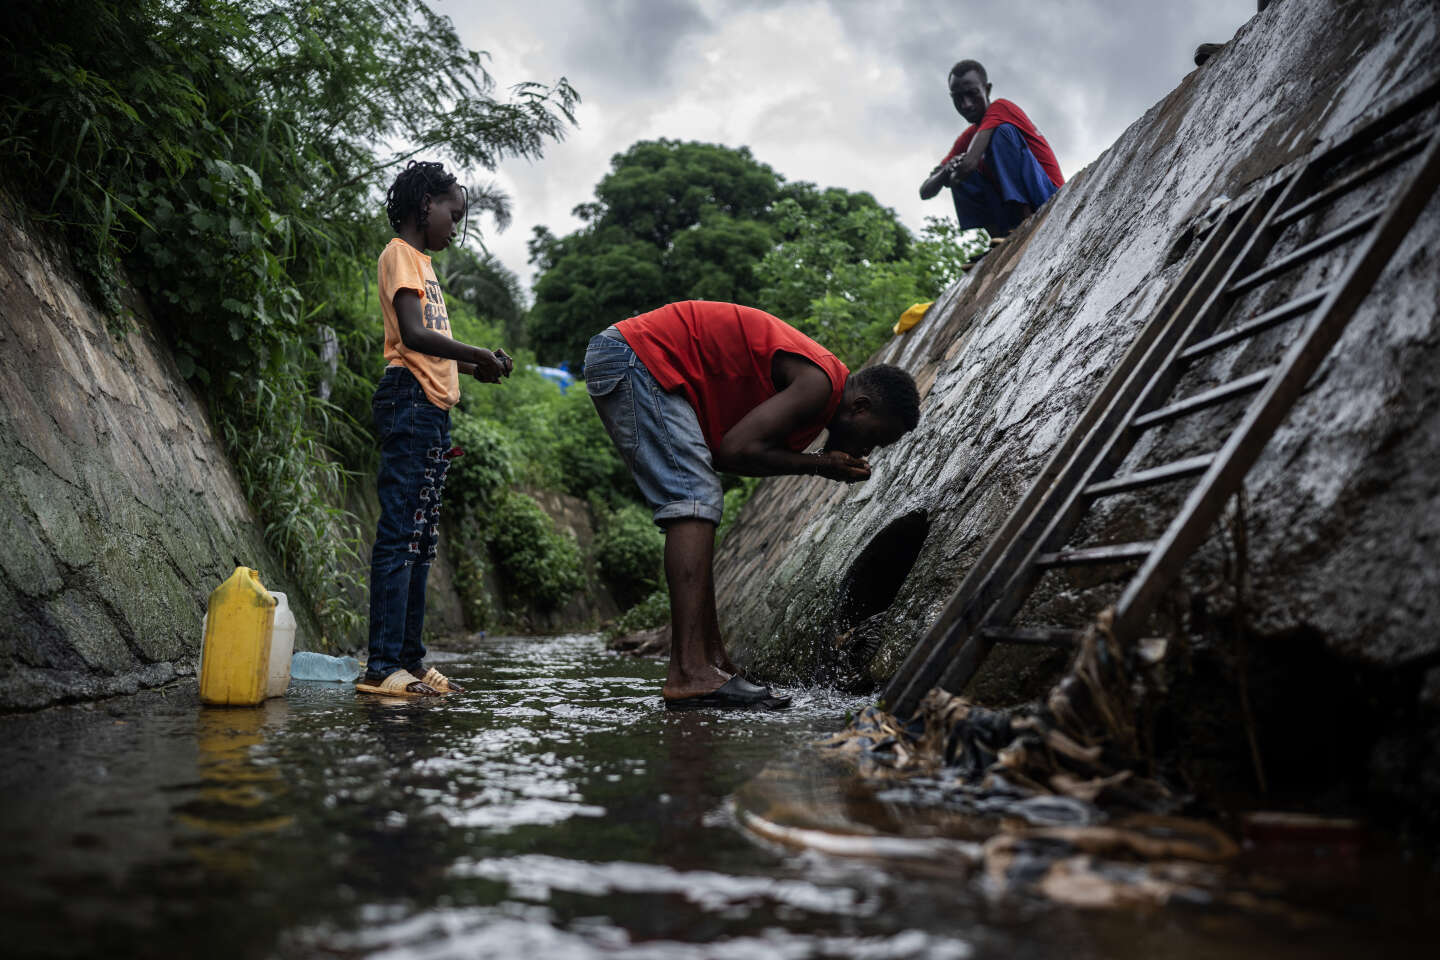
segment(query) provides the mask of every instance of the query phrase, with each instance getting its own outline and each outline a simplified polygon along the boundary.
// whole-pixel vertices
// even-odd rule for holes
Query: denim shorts
[[[719,524],[723,508],[723,490],[695,411],[683,394],[665,392],[613,326],[590,340],[583,367],[586,388],[607,431],[635,479],[648,504],[654,509],[653,520],[660,526],[673,519],[696,518]]]

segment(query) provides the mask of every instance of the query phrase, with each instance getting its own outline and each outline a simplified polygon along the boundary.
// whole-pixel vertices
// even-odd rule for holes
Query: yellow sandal
[[[380,694],[392,696],[438,696],[440,690],[427,682],[417,678],[407,670],[400,669],[388,675],[378,684],[367,683],[363,676],[356,684],[356,692]],[[411,689],[416,686],[422,689]],[[433,668],[429,673],[434,673]]]
[[[432,666],[427,671],[421,681],[442,693],[463,692],[463,688],[452,681]]]

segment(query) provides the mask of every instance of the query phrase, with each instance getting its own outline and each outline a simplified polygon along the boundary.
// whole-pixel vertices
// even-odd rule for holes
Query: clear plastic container
[[[290,677],[295,680],[337,682],[352,682],[359,676],[361,669],[359,662],[353,657],[335,657],[308,651],[302,651],[294,654],[290,662]]]
[[[297,626],[297,621],[289,605],[287,595],[282,592],[271,592],[277,603],[275,610],[268,665],[267,697],[279,697],[284,695],[290,681],[290,668]]]

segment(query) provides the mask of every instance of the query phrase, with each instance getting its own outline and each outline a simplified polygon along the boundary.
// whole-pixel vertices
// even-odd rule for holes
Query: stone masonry
[[[201,400],[180,376],[169,351],[141,310],[138,328],[118,342],[107,330],[104,318],[88,301],[77,278],[7,202],[0,211],[0,455],[0,604],[4,610],[0,633],[0,709],[28,709],[57,702],[127,693],[196,672],[207,595],[240,564],[256,567],[268,589],[288,592],[299,622],[298,646],[312,644],[317,632],[314,617],[269,550]]]
[[[1278,2],[1250,21],[1206,67],[1194,71],[935,305],[922,323],[871,358],[898,364],[914,373],[922,391],[922,424],[901,442],[872,456],[873,477],[853,487],[798,476],[762,484],[718,552],[717,579],[722,624],[734,655],[761,676],[787,682],[834,675],[848,628],[867,633],[866,655],[853,665],[871,685],[885,680],[928,627],[1200,244],[1191,240],[1212,210],[1257,188],[1260,181],[1389,98],[1422,88],[1440,78],[1440,23],[1432,0]],[[1249,624],[1263,638],[1309,638],[1342,662],[1423,673],[1440,662],[1440,424],[1440,200],[1433,199],[1330,356],[1248,477]],[[990,659],[990,685],[970,688],[986,702],[1011,702],[1037,694],[1055,674],[1055,657],[1010,647]],[[1183,393],[1214,386],[1270,361],[1292,329],[1216,355],[1188,374]],[[1212,448],[1219,421],[1201,418],[1143,442],[1130,463],[1144,466]],[[1098,543],[1130,540],[1160,512],[1138,495],[1106,505],[1089,532]],[[1075,575],[1041,591],[1036,620],[1083,622],[1095,584]],[[1378,183],[1284,242],[1275,257],[1381,202]],[[1341,260],[1324,257],[1292,276],[1293,290],[1315,289]],[[1223,545],[1212,544],[1200,566],[1224,567]],[[1274,304],[1259,296],[1238,306],[1246,315]],[[1185,578],[1192,595],[1204,591],[1203,576]],[[878,605],[846,612],[870,592]]]

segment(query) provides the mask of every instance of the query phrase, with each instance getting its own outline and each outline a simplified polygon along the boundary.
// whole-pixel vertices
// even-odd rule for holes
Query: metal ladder
[[[926,635],[917,643],[881,695],[884,708],[907,720],[932,686],[961,693],[997,643],[1074,646],[1083,632],[1071,628],[1016,626],[1011,623],[1045,572],[1058,567],[1140,562],[1114,607],[1113,632],[1123,644],[1138,639],[1155,605],[1212,526],[1381,273],[1440,183],[1440,140],[1431,115],[1425,127],[1336,180],[1326,180],[1326,173],[1440,101],[1440,83],[1434,83],[1341,138],[1319,146],[1288,175],[1278,176],[1248,201],[1225,212],[1085,412],[981,555]],[[1164,533],[1155,541],[1064,548],[1093,503],[1109,495],[1191,478],[1199,478]],[[1182,417],[1253,393],[1242,419],[1216,452],[1116,476],[1141,434]],[[1175,400],[1170,395],[1192,361],[1306,315],[1312,318],[1278,363],[1203,392]],[[1350,221],[1269,263],[1265,260],[1285,229],[1384,172],[1419,158],[1384,208]],[[1358,237],[1362,239],[1337,280],[1229,328],[1220,329],[1235,300],[1292,269]]]

